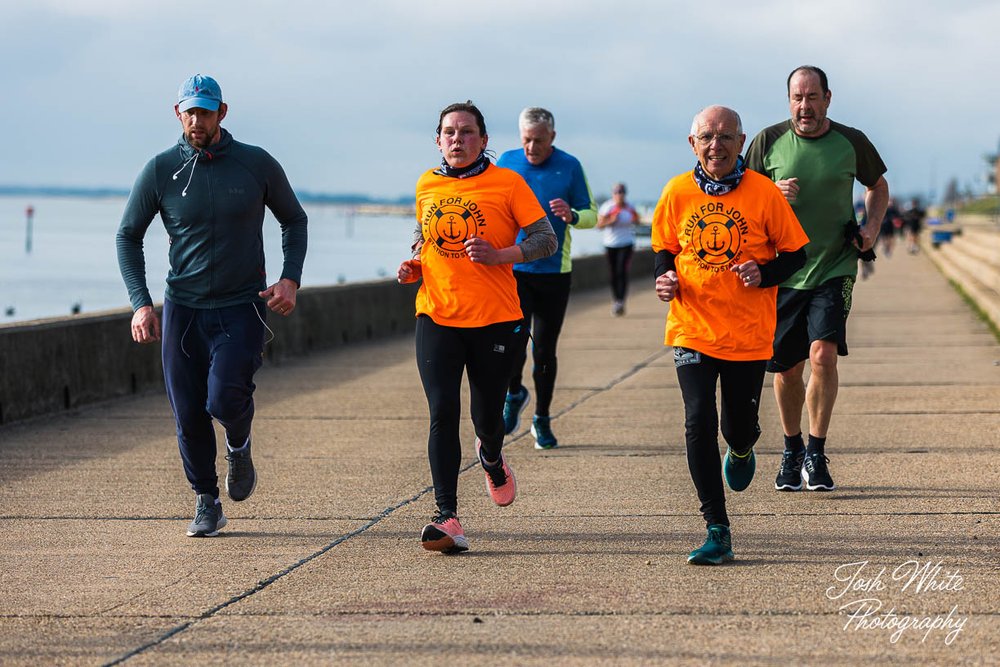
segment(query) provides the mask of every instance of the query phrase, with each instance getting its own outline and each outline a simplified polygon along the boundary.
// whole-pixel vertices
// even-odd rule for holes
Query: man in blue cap
[[[220,124],[229,110],[218,83],[211,77],[197,74],[183,82],[174,111],[183,129],[177,144],[151,159],[139,175],[130,194],[116,238],[119,265],[134,312],[131,324],[132,339],[144,344],[162,340],[162,358],[167,394],[175,416],[178,442],[186,476],[197,496],[195,516],[186,533],[193,537],[215,536],[227,522],[219,499],[214,418],[225,428],[229,467],[225,485],[232,501],[246,500],[256,488],[256,474],[251,455],[251,425],[254,412],[253,377],[262,362],[267,309],[287,317],[294,309],[307,245],[307,218],[278,162],[262,149],[235,141]],[[163,309],[162,329],[147,286],[142,242],[148,228],[158,213],[170,238],[169,269]],[[267,285],[262,230],[265,206],[271,210],[281,227],[284,260],[280,279]]]

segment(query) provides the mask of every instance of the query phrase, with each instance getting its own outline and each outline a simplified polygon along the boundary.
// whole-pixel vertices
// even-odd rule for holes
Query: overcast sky
[[[437,0],[294,0],[272,1],[0,0],[0,80],[4,92],[6,141],[0,160],[0,184],[129,187],[145,161],[177,140],[180,128],[172,109],[180,81],[198,71],[218,79],[231,110],[224,124],[239,140],[263,146],[281,162],[296,190],[360,193],[383,197],[411,195],[418,174],[441,159],[432,141],[439,110],[450,102],[472,99],[485,113],[492,148],[498,153],[518,145],[516,117],[523,106],[545,106],[556,114],[557,145],[581,159],[595,195],[606,195],[615,180],[628,182],[634,200],[655,200],[667,179],[695,164],[686,139],[693,115],[707,104],[725,104],[739,110],[749,137],[765,126],[788,117],[785,77],[794,66],[811,63],[827,70],[833,95],[830,118],[863,130],[881,152],[894,194],[940,194],[951,177],[975,191],[985,190],[986,154],[996,153],[1000,136],[1000,38],[1000,1],[841,0],[821,3],[776,1],[719,2],[544,0],[441,2]]]

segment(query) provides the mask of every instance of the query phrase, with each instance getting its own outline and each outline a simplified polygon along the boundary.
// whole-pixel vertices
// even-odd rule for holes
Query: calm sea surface
[[[125,198],[83,198],[0,196],[0,324],[71,314],[75,308],[84,313],[130,306],[117,264],[115,236],[125,202]],[[408,216],[354,215],[349,208],[327,205],[306,205],[309,222],[309,246],[303,274],[303,287],[372,280],[394,275],[400,261],[407,258],[415,219]],[[147,279],[154,301],[162,301],[164,282],[168,267],[166,235],[158,218],[153,221],[145,239]],[[280,275],[281,263],[280,228],[269,212],[264,223],[265,249],[269,284]],[[603,253],[600,231],[583,230],[573,234],[573,256]],[[30,253],[26,247],[26,207],[34,207]]]

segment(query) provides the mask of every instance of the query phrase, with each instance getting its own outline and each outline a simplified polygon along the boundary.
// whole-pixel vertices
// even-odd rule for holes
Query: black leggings
[[[627,295],[629,271],[631,259],[634,251],[634,246],[630,245],[623,247],[605,247],[609,267],[611,288],[614,301],[624,301]]]
[[[537,274],[514,271],[524,322],[530,326],[533,364],[532,375],[535,387],[535,415],[548,416],[556,382],[557,366],[556,348],[569,299],[571,283],[571,273],[552,274]],[[521,341],[516,347],[513,371],[510,377],[509,388],[510,393],[518,393],[522,385],[523,370],[527,355],[526,351],[528,327],[524,328]]]
[[[719,415],[716,406],[716,384],[721,383],[721,428],[723,437],[732,450],[742,454],[754,446],[760,435],[759,416],[759,403],[767,361],[729,361],[713,358],[690,349],[678,347],[674,350],[675,367],[685,406],[685,434],[688,466],[701,504],[701,511],[707,524],[729,525],[726,509],[718,439]]]
[[[427,400],[430,416],[428,452],[438,510],[457,512],[457,487],[462,455],[460,438],[461,386],[463,371],[467,371],[471,396],[470,410],[476,436],[481,440],[484,457],[489,461],[499,458],[504,436],[503,410],[506,384],[519,335],[520,321],[501,323],[475,328],[458,328],[438,325],[426,315],[420,315],[416,324],[416,357],[421,380]]]

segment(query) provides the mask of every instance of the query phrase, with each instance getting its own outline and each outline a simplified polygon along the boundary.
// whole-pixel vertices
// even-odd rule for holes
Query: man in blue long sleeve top
[[[535,411],[531,427],[536,449],[551,449],[559,444],[551,431],[549,411],[555,384],[557,367],[556,348],[569,297],[571,282],[571,227],[582,229],[593,228],[597,222],[597,209],[582,167],[576,158],[553,145],[556,134],[553,115],[546,108],[528,107],[519,115],[519,129],[523,149],[513,149],[502,154],[497,164],[518,172],[527,182],[543,207],[558,239],[558,248],[555,254],[532,262],[515,264],[514,269],[525,326],[525,344],[518,347],[504,410],[505,429],[508,434],[517,430],[520,415],[529,400],[528,390],[522,384],[523,367],[526,360],[526,341],[529,330],[532,338],[533,376],[536,394]]]
[[[140,173],[129,197],[116,238],[118,261],[134,312],[131,324],[132,339],[141,344],[162,340],[162,358],[167,394],[175,416],[178,441],[185,474],[197,496],[195,516],[186,533],[193,537],[214,536],[228,523],[219,500],[214,419],[225,428],[228,454],[227,492],[234,501],[246,500],[256,488],[256,475],[251,456],[251,425],[254,412],[253,377],[262,362],[267,308],[285,317],[294,310],[307,244],[307,218],[278,162],[261,148],[237,142],[220,124],[229,110],[217,81],[198,73],[182,83],[174,111],[184,130],[177,144],[151,159]],[[169,237],[169,269],[165,293],[162,328],[147,287],[143,243],[147,229],[158,213]],[[262,231],[265,205],[281,225],[284,262],[279,281],[267,286]]]

